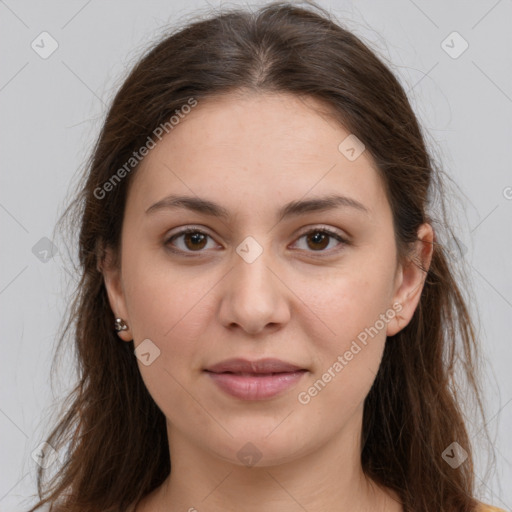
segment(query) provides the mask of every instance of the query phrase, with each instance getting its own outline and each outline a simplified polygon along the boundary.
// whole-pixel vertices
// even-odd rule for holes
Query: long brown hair
[[[427,150],[423,134],[405,92],[393,73],[368,46],[312,1],[301,7],[284,2],[273,2],[253,12],[239,8],[221,11],[206,19],[194,20],[157,43],[139,60],[115,96],[84,174],[83,184],[63,216],[79,229],[79,279],[66,326],[56,351],[71,330],[77,359],[78,383],[68,397],[66,409],[46,441],[65,457],[54,476],[47,481],[45,469],[37,469],[39,501],[30,512],[49,502],[53,510],[72,512],[119,512],[160,485],[171,471],[164,415],[155,404],[142,381],[133,352],[133,343],[121,343],[113,328],[114,321],[100,267],[106,246],[118,251],[127,189],[138,167],[126,167],[134,152],[146,144],[149,136],[186,103],[237,92],[280,92],[319,99],[335,119],[364,143],[382,174],[392,212],[399,260],[404,263],[421,223],[430,222],[436,230],[432,260],[418,307],[408,326],[387,340],[380,369],[364,404],[361,463],[367,477],[397,492],[407,512],[448,511],[466,512],[475,510],[473,459],[458,390],[463,389],[462,378],[483,415],[479,385],[475,377],[478,360],[475,330],[456,268],[446,248],[452,234],[445,211],[442,173]],[[446,463],[442,453],[455,441],[469,454],[457,469]],[[113,175],[125,165],[122,179],[112,182]]]

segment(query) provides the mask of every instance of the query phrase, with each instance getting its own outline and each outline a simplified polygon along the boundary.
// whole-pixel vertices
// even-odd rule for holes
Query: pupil
[[[204,247],[204,243],[199,247],[198,247],[197,243],[202,241],[205,242],[206,236],[200,233],[187,233],[185,237],[185,239],[187,243],[187,247],[190,249],[200,249]],[[191,247],[188,243],[191,239],[192,241],[192,245]]]
[[[325,248],[328,244],[328,238],[325,233],[317,232],[315,234],[310,236],[310,239],[313,239],[313,243],[316,244],[320,243],[321,245],[320,249],[321,249]],[[325,242],[327,241],[327,244],[325,243],[322,244],[322,241]]]

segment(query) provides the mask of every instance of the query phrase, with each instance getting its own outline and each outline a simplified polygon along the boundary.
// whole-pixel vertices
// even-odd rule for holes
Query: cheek
[[[352,340],[358,339],[364,343],[365,338],[385,340],[386,322],[381,321],[384,315],[393,313],[391,301],[393,289],[393,269],[391,262],[375,261],[375,258],[367,258],[368,262],[363,262],[361,257],[357,266],[349,262],[320,280],[296,277],[294,290],[303,300],[304,304],[297,320],[303,323],[302,328],[312,334],[315,328],[314,337],[328,353],[343,351],[348,349]]]
[[[212,273],[202,272],[200,278],[193,266],[181,266],[172,263],[162,250],[139,250],[135,247],[132,253],[127,246],[126,251],[127,256],[123,262],[123,271],[125,286],[125,294],[128,313],[133,326],[134,339],[136,343],[145,338],[153,338],[164,344],[178,336],[185,342],[195,339],[195,331],[199,330],[201,321],[191,322],[191,318],[197,319],[202,317],[207,291],[216,284]]]
[[[308,410],[312,417],[331,418],[327,421],[335,429],[361,406],[373,383],[379,368],[386,341],[386,327],[394,312],[388,305],[388,289],[384,280],[372,280],[352,277],[344,279],[340,278],[329,290],[330,298],[319,294],[312,298],[315,311],[329,328],[329,334],[319,328],[314,334],[310,326],[309,334],[315,349],[315,359],[314,372],[297,392],[297,401]]]
[[[125,275],[125,290],[128,313],[130,318],[135,348],[148,338],[156,348],[157,357],[149,365],[145,365],[139,357],[138,364],[143,381],[153,399],[166,414],[172,416],[173,411],[187,411],[188,421],[204,421],[204,411],[190,398],[190,378],[196,369],[195,365],[201,352],[200,339],[211,312],[207,300],[207,291],[214,286],[216,280],[206,274],[202,280],[193,278],[192,271],[186,272],[174,270],[170,264],[163,268],[162,263],[151,265],[144,259],[127,258],[124,263]]]
[[[302,292],[307,299],[307,305],[315,314],[315,322],[303,327],[314,342],[315,352],[315,373],[300,390],[303,394],[299,403],[311,405],[311,411],[316,408],[326,414],[340,415],[340,407],[348,416],[363,402],[372,385],[379,368],[386,340],[386,330],[388,322],[394,317],[395,311],[391,305],[393,268],[391,261],[378,261],[371,257],[358,267],[347,265],[347,270],[338,272],[323,282],[323,286],[307,287],[308,283],[304,282]],[[303,312],[299,316],[305,315],[306,307]]]

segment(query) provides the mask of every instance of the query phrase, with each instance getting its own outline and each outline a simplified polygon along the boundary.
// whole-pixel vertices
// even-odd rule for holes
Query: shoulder
[[[505,510],[500,508],[489,505],[482,503],[480,503],[478,508],[477,508],[475,512],[506,512]]]

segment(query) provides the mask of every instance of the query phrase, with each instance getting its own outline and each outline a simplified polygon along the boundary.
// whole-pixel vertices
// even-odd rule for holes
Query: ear
[[[103,275],[105,285],[110,305],[115,317],[123,319],[128,326],[128,329],[117,333],[120,338],[125,341],[131,341],[133,338],[130,327],[130,321],[128,315],[122,281],[120,264],[114,254],[112,248],[105,248],[98,264],[98,269]],[[114,329],[114,324],[111,328]]]
[[[396,275],[393,302],[401,304],[401,309],[391,321],[387,324],[387,336],[392,336],[404,328],[410,321],[419,302],[428,270],[431,263],[435,238],[434,230],[430,224],[424,223],[418,228],[418,240],[415,245],[410,257],[405,265],[400,265]]]

